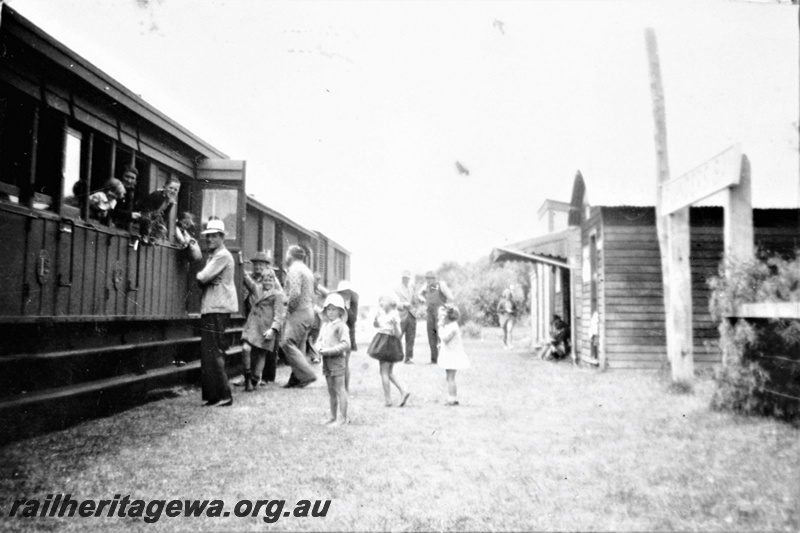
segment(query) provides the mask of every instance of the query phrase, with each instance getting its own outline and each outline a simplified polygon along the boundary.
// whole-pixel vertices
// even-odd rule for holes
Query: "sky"
[[[787,1],[478,1],[437,1],[85,0],[6,0],[10,6],[172,118],[232,158],[247,160],[247,192],[305,227],[321,231],[350,251],[354,287],[370,298],[398,282],[402,269],[421,274],[447,261],[474,261],[498,247],[544,233],[536,213],[546,198],[569,202],[575,171],[582,171],[590,202],[596,205],[654,205],[656,176],[654,126],[644,32],[648,26],[656,31],[665,97],[670,175],[679,176],[738,142],[752,165],[753,202],[756,207],[800,207],[798,8]],[[456,161],[470,172],[458,172]]]

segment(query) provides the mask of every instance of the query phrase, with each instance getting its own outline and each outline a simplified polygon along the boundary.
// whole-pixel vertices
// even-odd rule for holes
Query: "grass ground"
[[[334,430],[320,425],[327,417],[327,392],[322,380],[303,390],[268,387],[250,395],[237,390],[232,408],[202,408],[198,389],[104,418],[0,448],[0,528],[7,530],[265,530],[696,530],[797,531],[800,526],[800,431],[776,421],[738,417],[708,410],[710,383],[701,381],[693,395],[673,395],[654,374],[630,371],[598,373],[593,369],[539,361],[526,351],[504,352],[493,330],[482,340],[465,341],[473,367],[457,376],[461,406],[446,407],[444,371],[425,362],[429,354],[423,331],[417,341],[417,365],[397,365],[396,372],[412,393],[407,407],[384,408],[376,362],[361,352],[352,355],[351,425]],[[223,499],[229,512],[240,499],[285,499],[289,510],[297,500],[332,500],[325,518],[286,517],[267,525],[261,517],[167,518],[148,524],[137,518],[7,518],[12,502],[18,498],[42,498],[51,493],[71,493],[74,499],[112,499],[116,493],[144,499]],[[281,367],[278,382],[285,382],[289,369]]]

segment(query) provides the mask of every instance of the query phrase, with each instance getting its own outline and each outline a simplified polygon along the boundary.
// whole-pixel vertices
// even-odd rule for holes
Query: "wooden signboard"
[[[698,167],[677,178],[662,184],[662,214],[670,214],[681,208],[689,206],[729,187],[738,185],[740,180],[741,156],[741,150],[740,145],[736,144]]]

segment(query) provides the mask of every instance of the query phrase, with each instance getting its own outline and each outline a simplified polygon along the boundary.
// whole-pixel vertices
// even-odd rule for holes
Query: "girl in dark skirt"
[[[390,382],[396,386],[401,396],[400,408],[405,405],[410,395],[404,388],[393,374],[394,364],[402,361],[404,356],[400,339],[401,334],[399,314],[397,310],[397,303],[393,296],[381,296],[379,301],[380,310],[376,316],[373,324],[378,330],[367,351],[368,355],[380,362],[380,372],[385,398],[385,405],[388,407],[392,406]]]

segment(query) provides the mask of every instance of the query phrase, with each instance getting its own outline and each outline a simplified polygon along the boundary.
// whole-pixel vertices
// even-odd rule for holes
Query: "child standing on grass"
[[[446,376],[448,391],[448,399],[445,404],[449,406],[459,405],[455,380],[457,370],[469,368],[469,362],[463,347],[462,337],[458,324],[459,312],[457,308],[451,305],[445,304],[439,309],[439,333],[441,342],[438,365],[446,370]]]
[[[325,320],[320,331],[317,351],[322,356],[323,364],[323,374],[326,378],[330,400],[331,417],[325,424],[335,427],[341,426],[348,423],[347,411],[348,407],[348,399],[345,385],[347,374],[349,374],[348,363],[350,348],[349,331],[343,319],[347,315],[343,298],[338,293],[332,293],[326,297],[323,307],[323,311]]]
[[[385,398],[385,405],[388,407],[392,406],[390,383],[395,385],[400,393],[401,398],[400,407],[405,405],[410,395],[404,388],[393,374],[393,367],[395,363],[403,361],[403,352],[400,337],[402,333],[400,326],[400,317],[397,308],[397,303],[393,296],[384,295],[379,298],[379,305],[380,309],[373,324],[378,330],[367,351],[368,355],[380,362],[380,372]]]

